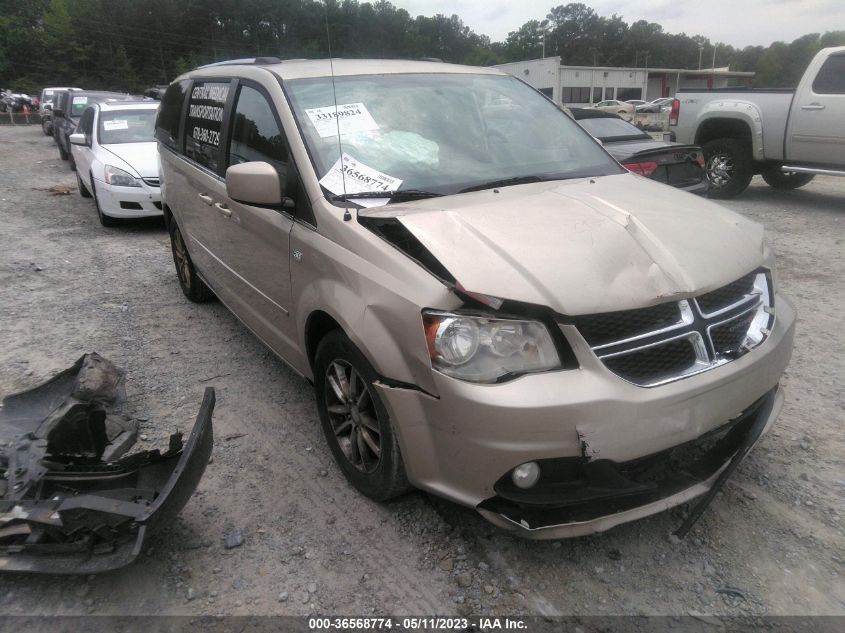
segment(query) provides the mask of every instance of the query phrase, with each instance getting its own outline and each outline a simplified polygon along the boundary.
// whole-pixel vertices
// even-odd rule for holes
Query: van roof
[[[317,60],[294,59],[283,61],[278,61],[272,58],[253,58],[217,63],[201,67],[187,73],[185,77],[219,76],[222,69],[225,74],[237,72],[236,68],[243,67],[254,68],[258,66],[272,71],[284,80],[316,77],[364,75],[381,74],[473,74],[506,75],[503,71],[492,68],[451,64],[434,61],[414,61],[390,59],[345,59],[337,58]]]

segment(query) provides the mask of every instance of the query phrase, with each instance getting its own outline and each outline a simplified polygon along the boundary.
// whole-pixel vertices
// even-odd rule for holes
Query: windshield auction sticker
[[[124,130],[128,129],[128,120],[112,120],[108,121],[103,121],[103,129],[106,131],[120,130]]]
[[[80,96],[76,97],[73,97],[72,104],[75,105],[87,104],[88,100],[89,99],[85,96]]]
[[[403,181],[378,171],[359,162],[345,152],[319,182],[324,187],[332,193],[338,195],[369,192],[385,192],[386,198],[368,198],[356,199],[355,202],[365,207],[380,206],[385,204],[389,201],[390,193],[397,190],[401,185]]]
[[[376,130],[380,128],[363,103],[353,103],[310,109],[305,109],[306,113],[321,138],[337,136],[339,127],[341,135]]]

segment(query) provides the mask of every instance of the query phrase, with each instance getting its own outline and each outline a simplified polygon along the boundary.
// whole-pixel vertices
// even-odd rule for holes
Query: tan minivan
[[[596,141],[542,94],[498,70],[439,63],[373,60],[288,61],[260,58],[203,67],[177,78],[164,95],[157,123],[164,207],[180,286],[192,302],[217,297],[273,351],[314,384],[323,430],[338,465],[357,490],[378,501],[393,498],[414,486],[473,508],[495,524],[533,539],[589,534],[672,507],[710,491],[775,420],[784,400],[778,382],[791,356],[794,308],[776,289],[775,269],[760,226],[717,205],[623,170]]]

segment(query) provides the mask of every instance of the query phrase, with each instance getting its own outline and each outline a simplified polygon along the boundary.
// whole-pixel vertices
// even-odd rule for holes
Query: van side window
[[[224,109],[227,101],[230,84],[226,82],[195,82],[190,93],[185,131],[185,155],[215,173],[219,170],[221,132]]]
[[[254,161],[264,161],[274,166],[279,173],[280,181],[285,184],[288,167],[288,156],[286,139],[278,123],[271,105],[263,94],[249,85],[241,85],[237,98],[227,159],[227,166]]]
[[[829,56],[820,69],[813,83],[812,88],[813,92],[817,94],[845,94],[845,54],[838,54]]]
[[[187,89],[190,82],[186,79],[179,82],[171,84],[167,89],[160,105],[156,123],[155,137],[166,146],[179,152],[178,144],[179,124]]]

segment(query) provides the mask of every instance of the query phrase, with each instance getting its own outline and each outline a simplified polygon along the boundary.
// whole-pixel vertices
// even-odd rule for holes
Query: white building
[[[755,73],[734,71],[724,68],[695,70],[662,68],[639,68],[568,66],[562,65],[560,56],[539,59],[495,65],[495,67],[518,77],[544,93],[557,103],[576,106],[593,104],[603,100],[616,99],[623,101],[634,99],[651,100],[661,97],[670,97],[684,89],[720,88],[727,87],[731,79],[740,84],[749,84]]]

